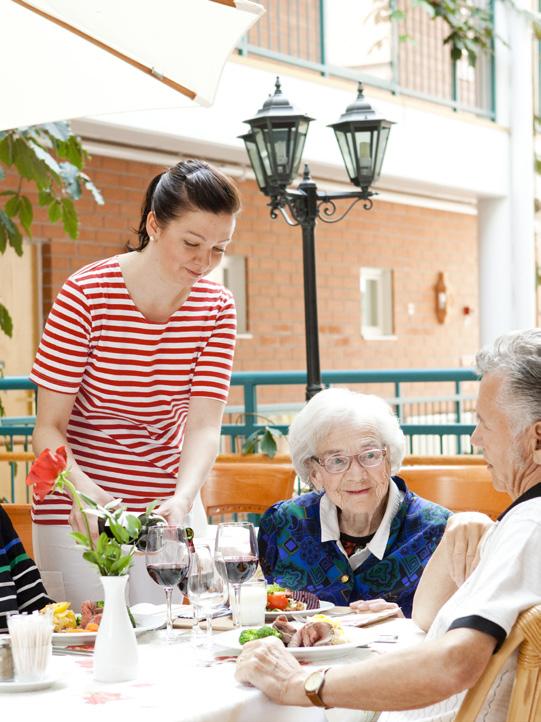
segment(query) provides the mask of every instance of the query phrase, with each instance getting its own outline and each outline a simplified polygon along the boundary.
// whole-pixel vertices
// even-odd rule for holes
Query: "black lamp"
[[[363,84],[359,82],[358,89],[358,95],[354,103],[349,105],[338,121],[330,125],[334,130],[350,181],[358,187],[367,189],[380,175],[390,130],[393,123],[376,114],[374,109],[365,98]]]
[[[309,124],[313,119],[295,110],[282,92],[279,78],[276,78],[274,94],[269,96],[255,116],[245,121],[250,125],[251,132],[242,137],[245,143],[259,186],[263,192],[268,194],[265,188],[271,193],[273,189],[285,189],[297,174],[305,142]]]
[[[362,83],[359,84],[358,96],[336,123],[331,124],[336,135],[350,181],[361,190],[332,193],[320,192],[310,177],[309,168],[305,166],[302,181],[295,190],[286,188],[296,176],[301,160],[309,124],[313,119],[297,111],[282,93],[280,81],[277,77],[274,95],[270,95],[256,115],[246,121],[250,126],[250,131],[242,136],[260,190],[270,198],[271,217],[276,219],[278,211],[290,226],[302,226],[307,373],[306,399],[310,398],[322,389],[319,354],[315,257],[315,227],[317,219],[327,223],[339,222],[361,200],[366,211],[372,207],[371,197],[376,194],[369,187],[379,177],[392,122],[379,117],[364,97]],[[352,200],[345,211],[337,218],[335,200]]]

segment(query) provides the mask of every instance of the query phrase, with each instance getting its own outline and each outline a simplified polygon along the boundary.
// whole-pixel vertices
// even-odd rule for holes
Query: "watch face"
[[[324,678],[324,673],[321,671],[316,671],[311,674],[306,678],[304,686],[307,692],[317,692],[321,686]]]

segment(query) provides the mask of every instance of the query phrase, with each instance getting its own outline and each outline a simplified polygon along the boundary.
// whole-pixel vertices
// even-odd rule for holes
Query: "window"
[[[361,268],[360,277],[361,305],[361,335],[366,338],[373,338],[389,336],[393,335],[393,304],[392,271],[388,269],[376,268]]]
[[[212,271],[207,277],[208,279],[222,284],[232,292],[234,297],[237,311],[237,334],[248,334],[247,313],[246,284],[246,260],[245,256],[237,255],[226,255],[219,266]]]

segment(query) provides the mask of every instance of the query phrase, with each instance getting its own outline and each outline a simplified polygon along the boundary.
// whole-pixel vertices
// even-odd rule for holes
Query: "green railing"
[[[268,11],[244,39],[238,49],[240,54],[260,56],[310,69],[324,76],[333,76],[357,80],[399,94],[423,99],[450,107],[454,110],[464,110],[493,120],[495,116],[495,65],[493,52],[480,54],[475,68],[471,68],[465,60],[453,61],[450,56],[449,44],[442,44],[450,30],[441,19],[432,20],[423,8],[408,0],[389,0],[391,10],[403,12],[402,20],[373,23],[374,12],[373,3],[359,3],[360,14],[350,19],[346,8],[342,10],[339,3],[331,3],[320,0],[259,0]],[[344,32],[352,23],[358,23],[363,11],[365,23],[357,31],[358,58],[339,64],[333,63],[328,14],[332,12],[332,34],[341,36],[338,17],[344,12]],[[494,0],[479,0],[476,4],[488,10],[494,18]],[[378,56],[375,60],[370,57],[373,50]],[[382,54],[382,45],[389,49]]]
[[[408,441],[408,452],[413,453],[467,453],[472,451],[469,439],[474,427],[472,413],[473,388],[465,394],[463,386],[479,380],[473,369],[439,369],[435,370],[378,370],[368,371],[350,370],[327,371],[321,375],[326,386],[343,385],[383,396],[394,406]],[[242,388],[242,402],[236,412],[230,406],[226,411],[225,422],[222,427],[224,450],[239,451],[242,442],[248,435],[265,426],[261,421],[261,412],[271,418],[272,426],[287,434],[289,423],[272,421],[272,417],[291,418],[302,405],[306,375],[304,371],[281,371],[277,372],[235,372],[232,377],[232,388]],[[0,417],[0,446],[5,450],[28,451],[36,416]],[[22,390],[33,391],[36,386],[25,377],[0,377],[0,393]],[[265,396],[272,396],[271,387],[276,387],[283,396],[284,387],[299,387],[290,391],[295,403],[270,404],[262,405],[258,396],[265,388]],[[14,499],[16,463],[10,461],[11,465],[10,479],[11,495]],[[237,423],[230,423],[231,418],[240,415],[243,420]],[[437,395],[424,393],[428,390],[438,389]],[[423,418],[433,419],[428,422],[411,422]],[[431,442],[430,449],[418,445]],[[6,394],[3,405],[9,405]],[[418,392],[412,397],[411,390]],[[420,400],[425,400],[421,408]]]

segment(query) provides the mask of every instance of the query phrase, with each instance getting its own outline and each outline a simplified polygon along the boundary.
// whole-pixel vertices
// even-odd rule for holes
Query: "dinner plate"
[[[84,632],[75,632],[53,633],[52,638],[53,645],[63,645],[67,644],[74,645],[87,644],[95,641],[98,632],[82,631]],[[146,632],[157,629],[163,625],[163,620],[158,620],[150,625],[138,626],[134,629],[136,637]]]
[[[290,618],[301,617],[322,613],[324,613],[335,607],[335,604],[325,601],[320,600],[320,606],[314,609],[307,609],[299,611],[266,611],[265,614],[266,618],[275,618],[281,615],[285,615]]]
[[[297,658],[314,659],[333,657],[343,655],[346,651],[354,649],[367,643],[369,636],[365,630],[356,628],[349,628],[343,632],[347,641],[339,644],[331,645],[323,645],[315,647],[286,647]],[[231,650],[239,654],[244,646],[239,643],[240,632],[238,628],[218,634],[214,638],[214,642],[217,646]]]
[[[50,675],[38,681],[25,682],[19,681],[14,681],[0,682],[0,693],[28,692],[35,691],[47,688],[56,682],[59,678],[57,674]]]

